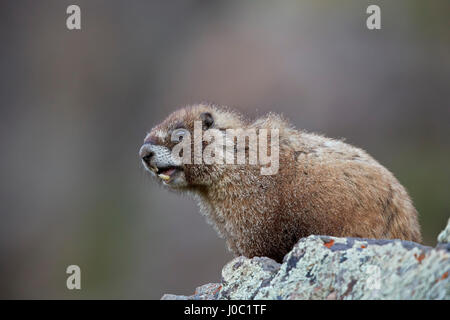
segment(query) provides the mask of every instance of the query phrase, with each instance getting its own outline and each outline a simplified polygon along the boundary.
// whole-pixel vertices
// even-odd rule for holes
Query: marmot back
[[[252,256],[265,256],[281,261],[284,256],[300,238],[313,234],[343,237],[381,238],[390,239],[395,238],[420,242],[421,238],[416,211],[405,189],[390,172],[362,150],[340,141],[294,129],[287,121],[274,113],[251,122],[239,114],[222,107],[207,105],[187,106],[175,112],[148,134],[140,151],[140,155],[145,166],[156,178],[158,182],[172,190],[187,192],[197,199],[201,212],[226,241],[229,249],[236,255]],[[270,175],[261,174],[262,164],[193,163],[184,163],[173,152],[182,140],[189,150],[196,149],[192,138],[199,127],[203,134],[212,128],[224,135],[230,129],[254,130],[259,133],[263,129],[276,129],[279,135],[279,160],[277,173]],[[247,144],[244,155],[249,156],[250,152]],[[200,146],[204,152],[207,147],[204,141]],[[202,125],[196,127],[196,122]]]

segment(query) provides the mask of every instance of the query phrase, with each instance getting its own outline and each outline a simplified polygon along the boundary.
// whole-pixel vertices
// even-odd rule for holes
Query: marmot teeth
[[[170,176],[163,174],[159,174],[158,177],[165,181],[166,181],[170,180]]]

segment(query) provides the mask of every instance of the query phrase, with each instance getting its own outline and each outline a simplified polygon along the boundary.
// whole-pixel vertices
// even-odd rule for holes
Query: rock
[[[449,218],[446,228],[439,234],[438,238],[438,242],[441,243],[450,243],[450,220]]]
[[[222,285],[218,283],[209,283],[196,288],[195,292],[192,296],[188,296],[168,294],[164,294],[161,300],[217,300],[219,291],[222,287]]]
[[[263,288],[269,284],[271,280],[280,268],[280,264],[269,258],[265,257],[256,257],[249,259],[241,256],[234,259],[223,268],[222,273],[222,289],[219,294],[219,299],[253,299],[261,288]]]
[[[194,297],[192,296],[175,295],[173,294],[164,294],[161,298],[161,300],[184,300],[195,299],[190,297]]]
[[[439,236],[439,243],[435,249],[412,242],[399,240],[384,240],[353,238],[342,238],[314,235],[301,239],[285,257],[282,265],[266,257],[257,257],[251,258],[237,257],[223,267],[221,283],[212,283],[199,287],[192,296],[163,295],[162,299],[170,300],[175,299],[189,300],[218,299],[364,299],[450,299],[450,285],[449,281],[450,263],[450,246],[449,242],[450,220],[448,226]]]

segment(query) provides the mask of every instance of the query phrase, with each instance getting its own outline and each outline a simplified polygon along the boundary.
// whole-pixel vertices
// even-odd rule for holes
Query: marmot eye
[[[188,132],[187,130],[183,128],[181,128],[174,130],[172,133],[172,142],[180,142],[182,141],[184,137]]]

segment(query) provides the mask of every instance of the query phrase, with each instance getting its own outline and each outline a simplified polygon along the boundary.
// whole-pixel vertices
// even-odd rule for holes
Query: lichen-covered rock
[[[222,287],[222,285],[217,283],[209,283],[196,288],[195,292],[192,296],[188,296],[168,294],[162,295],[164,296],[160,299],[163,300],[214,300],[218,299],[218,294],[220,290]]]
[[[446,228],[439,234],[438,238],[438,242],[441,243],[450,243],[450,220],[449,218]]]
[[[223,268],[222,273],[222,289],[219,294],[219,299],[253,299],[260,289],[263,288],[269,284],[272,278],[278,271],[281,265],[268,257],[257,257],[250,259],[241,256],[234,259]]]
[[[398,240],[384,241],[367,239],[339,238],[311,236],[301,240],[285,258],[284,262],[279,271],[272,279],[269,286],[260,289],[254,299],[442,299],[450,297],[449,286],[447,275],[450,267],[449,252],[442,250],[436,250],[413,243]]]
[[[311,236],[301,239],[285,257],[281,265],[266,257],[257,257],[250,259],[243,257],[235,258],[222,269],[222,283],[206,285],[198,288],[192,296],[163,295],[163,299],[450,299],[450,246],[449,241],[450,219],[449,225],[439,236],[439,245],[435,248],[427,247],[413,242],[398,240],[384,240],[353,238],[340,238],[325,236]]]

